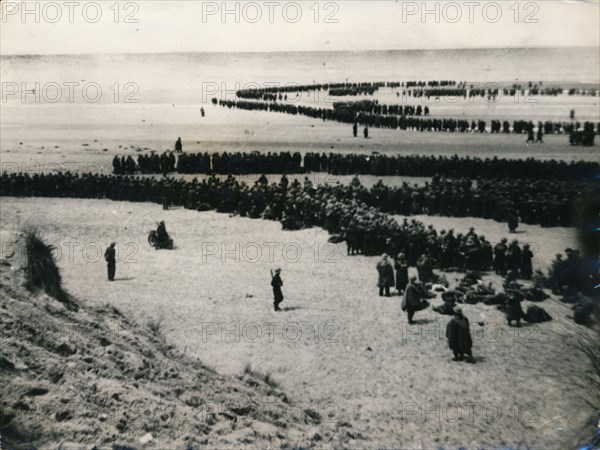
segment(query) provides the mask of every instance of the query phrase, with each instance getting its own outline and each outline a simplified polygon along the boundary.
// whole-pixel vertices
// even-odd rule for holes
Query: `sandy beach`
[[[450,446],[557,448],[585,418],[587,411],[581,408],[581,392],[574,387],[565,392],[560,386],[579,375],[586,365],[572,345],[573,329],[569,307],[552,298],[541,304],[555,320],[518,329],[507,327],[503,314],[490,305],[463,305],[473,326],[475,366],[453,363],[444,336],[446,317],[429,310],[416,314],[420,324],[409,327],[399,307],[399,297],[378,298],[375,286],[377,258],[347,257],[344,246],[327,244],[328,234],[320,229],[285,232],[278,223],[176,209],[164,213],[158,205],[100,201],[3,198],[3,243],[18,226],[37,225],[48,240],[62,249],[59,264],[66,288],[89,305],[113,304],[141,325],[160,319],[166,336],[177,348],[225,374],[240,374],[247,364],[273,376],[299,403],[323,403],[336,420],[352,420],[372,447],[400,445],[404,448],[432,448],[443,442]],[[539,244],[536,267],[546,269],[552,255],[576,244],[572,231],[525,226],[518,240]],[[506,233],[503,225],[482,220],[417,217],[426,222],[462,231],[472,223],[493,243]],[[165,219],[177,246],[174,252],[157,252],[145,242],[145,236],[159,219]],[[272,313],[269,269],[278,264],[283,268],[285,301],[283,314]],[[120,251],[115,284],[106,283],[105,262],[95,254],[112,240],[118,242]],[[493,276],[484,279],[499,288],[501,280]]]

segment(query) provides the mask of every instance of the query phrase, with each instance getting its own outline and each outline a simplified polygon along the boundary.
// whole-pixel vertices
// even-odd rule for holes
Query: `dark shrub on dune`
[[[68,309],[77,310],[77,306],[73,299],[62,289],[62,281],[59,269],[56,264],[52,246],[44,242],[38,230],[34,229],[30,229],[24,232],[25,240],[25,246],[27,258],[27,264],[25,268],[26,286],[30,291],[35,292],[42,290],[48,295],[63,303]]]

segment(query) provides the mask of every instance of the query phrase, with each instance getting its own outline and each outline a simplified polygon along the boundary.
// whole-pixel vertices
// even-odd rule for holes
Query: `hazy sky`
[[[79,1],[21,2],[5,0],[1,2],[2,13],[0,49],[2,54],[142,53],[152,52],[229,51],[300,51],[371,50],[441,48],[572,46],[599,46],[600,14],[598,1],[546,0],[534,2],[498,1],[415,2],[407,1],[348,1],[326,2],[305,1],[207,2],[190,0],[186,1]],[[231,11],[223,17],[224,10]]]

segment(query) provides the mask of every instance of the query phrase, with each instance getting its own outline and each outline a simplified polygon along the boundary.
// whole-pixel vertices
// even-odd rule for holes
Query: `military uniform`
[[[280,276],[281,269],[277,269],[271,281],[271,285],[273,289],[274,297],[274,307],[275,311],[280,311],[279,305],[281,304],[284,298],[282,291],[283,282]]]
[[[106,250],[104,256],[105,260],[107,263],[108,281],[114,281],[115,274],[116,270],[116,256],[115,245],[113,242]]]
[[[458,361],[463,360],[465,353],[472,361],[472,340],[470,332],[469,320],[462,314],[462,310],[459,308],[455,308],[453,317],[448,324],[446,330],[446,335],[449,347],[454,353],[454,360]]]

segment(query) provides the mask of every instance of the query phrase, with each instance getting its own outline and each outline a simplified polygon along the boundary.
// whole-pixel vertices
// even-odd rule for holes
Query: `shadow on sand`
[[[287,312],[299,310],[303,309],[303,308],[298,306],[294,306],[292,307],[285,307],[281,308],[281,312]]]
[[[436,323],[438,321],[431,319],[415,319],[414,321],[414,325],[423,325],[432,323]]]

